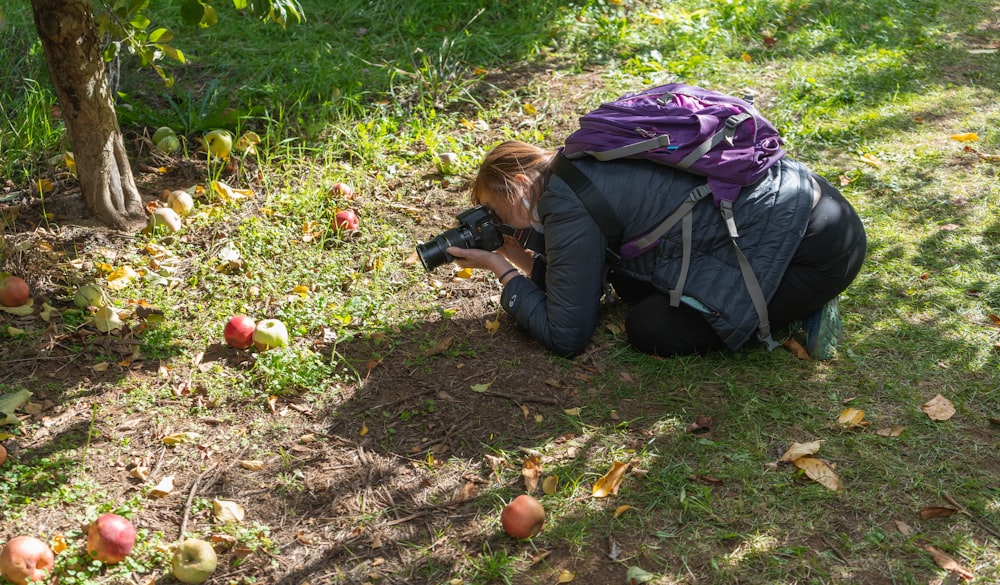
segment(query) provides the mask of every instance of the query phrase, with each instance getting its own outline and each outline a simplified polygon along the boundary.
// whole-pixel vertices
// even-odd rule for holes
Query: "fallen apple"
[[[194,201],[192,197],[188,192],[181,190],[174,190],[168,195],[167,202],[168,206],[176,212],[181,217],[187,216],[194,209]]]
[[[79,288],[74,296],[74,304],[81,309],[87,308],[89,306],[102,306],[104,303],[103,298],[104,294],[102,289],[96,284],[91,283],[83,285]]]
[[[220,158],[228,158],[231,152],[233,140],[232,135],[226,130],[218,129],[210,132],[205,135],[204,140],[209,152],[214,156]]]
[[[154,133],[152,137],[152,142],[155,144],[160,142],[164,138],[170,136],[176,137],[176,133],[172,128],[167,126],[164,126],[157,129]]]
[[[438,167],[442,174],[452,174],[456,169],[459,162],[459,158],[455,153],[449,152],[438,154]]]
[[[181,145],[177,136],[172,135],[168,135],[155,142],[154,143],[159,150],[166,153],[172,153],[178,151]]]
[[[8,541],[0,554],[0,575],[15,585],[26,585],[29,580],[35,583],[40,583],[45,581],[54,564],[54,553],[46,543],[36,538],[29,536],[17,536]]]
[[[0,304],[9,307],[19,307],[23,305],[27,302],[30,295],[30,290],[26,281],[19,277],[11,275],[9,275],[0,279]]]
[[[130,554],[136,539],[136,529],[128,519],[116,514],[107,513],[98,517],[89,527],[86,546],[86,550],[91,557],[102,562],[111,564],[121,562]]]
[[[501,513],[501,523],[505,532],[512,537],[519,539],[525,539],[534,536],[541,530],[544,523],[545,515],[544,509],[540,503],[530,495],[522,494],[516,498],[505,507]]]
[[[355,212],[349,209],[347,210],[343,210],[338,212],[335,217],[335,225],[338,230],[356,230],[359,226],[359,220]]]
[[[254,343],[253,338],[257,324],[251,317],[241,314],[230,317],[224,328],[223,335],[226,343],[232,347],[239,349],[247,349]]]
[[[260,351],[265,351],[272,348],[279,347],[286,347],[288,344],[288,334],[286,326],[279,319],[264,319],[257,324],[252,337],[255,348]]]
[[[182,221],[180,215],[175,211],[168,207],[159,207],[154,210],[151,220],[151,224],[154,229],[159,226],[163,226],[171,233],[178,231],[182,225]]]
[[[8,455],[6,449],[4,448],[2,444],[0,444],[0,465],[1,467],[6,460]]]
[[[217,565],[217,556],[211,544],[204,540],[193,538],[188,538],[176,546],[171,562],[172,573],[177,580],[189,585],[197,585],[206,581],[215,572]]]
[[[355,189],[349,184],[341,182],[336,182],[331,186],[329,191],[331,196],[342,196],[346,198],[350,198],[354,195]]]

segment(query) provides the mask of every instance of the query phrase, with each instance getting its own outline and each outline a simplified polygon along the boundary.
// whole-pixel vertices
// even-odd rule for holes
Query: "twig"
[[[180,532],[179,539],[183,539],[186,529],[193,500],[198,490],[199,484],[204,477],[215,468],[215,464],[201,473],[193,482],[184,507],[182,519],[180,526]]]
[[[497,391],[487,390],[481,394],[507,399],[516,402],[522,402],[537,403],[558,406],[560,403],[559,399],[551,397],[539,396],[517,396],[510,394]]]
[[[947,493],[943,493],[942,497],[946,500],[962,513],[972,520],[975,524],[995,538],[1000,539],[1000,531],[994,528],[981,519],[973,515],[953,498]]]

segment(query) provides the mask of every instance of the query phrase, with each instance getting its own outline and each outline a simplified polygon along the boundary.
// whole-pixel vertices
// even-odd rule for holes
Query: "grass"
[[[206,188],[183,233],[130,235],[76,250],[46,265],[44,247],[18,248],[45,236],[9,213],[0,213],[0,270],[50,267],[32,280],[38,296],[61,308],[73,361],[55,381],[26,364],[45,354],[45,326],[0,315],[0,330],[23,328],[24,337],[4,335],[0,391],[27,388],[47,402],[5,441],[14,456],[0,471],[0,537],[34,526],[47,539],[60,534],[71,543],[58,565],[61,583],[103,583],[162,574],[187,492],[161,502],[146,497],[150,486],[122,478],[136,466],[172,468],[187,488],[221,458],[264,460],[267,470],[212,485],[253,507],[253,520],[237,527],[213,524],[209,494],[192,498],[190,534],[222,535],[228,582],[391,580],[395,582],[552,583],[567,569],[578,583],[623,582],[627,567],[642,567],[663,583],[929,583],[946,577],[923,547],[942,549],[985,583],[1000,579],[999,542],[976,522],[1000,527],[996,421],[1000,416],[996,315],[1000,313],[997,161],[1000,145],[995,6],[986,0],[752,1],[546,2],[325,2],[303,1],[308,21],[288,29],[258,26],[222,7],[218,27],[176,31],[190,65],[174,68],[174,88],[124,62],[118,114],[136,160],[163,162],[168,172],[139,175],[142,189],[207,187],[217,177],[252,194],[229,202]],[[505,320],[496,336],[470,334],[496,315],[489,278],[455,279],[445,268],[428,276],[409,259],[413,245],[451,226],[455,213],[467,207],[466,184],[487,149],[506,137],[556,146],[582,113],[603,99],[667,78],[757,93],[759,106],[784,134],[790,153],[839,185],[865,219],[870,247],[865,269],[842,299],[846,333],[837,361],[819,364],[761,350],[662,361],[632,352],[620,338],[621,309],[610,307],[587,357],[572,361],[547,358]],[[52,157],[67,148],[29,14],[5,5],[0,50],[17,61],[0,76],[0,173],[18,187],[48,175]],[[118,308],[152,307],[163,319],[132,318],[137,347],[90,334],[70,299],[75,285],[108,281],[101,264],[131,266],[144,276],[110,296]],[[542,454],[544,473],[560,477],[557,493],[539,496],[549,513],[546,529],[529,544],[500,537],[498,511],[521,487],[521,447]],[[81,558],[79,525],[115,508],[144,524],[147,531],[129,565],[108,570]],[[263,353],[210,355],[225,317],[237,312],[284,319],[295,341],[290,348]],[[196,137],[218,125],[262,135],[261,155],[214,168],[194,153]],[[774,461],[792,442],[817,441],[846,488],[839,494]],[[176,128],[189,155],[165,162],[143,149],[140,138],[163,124]],[[589,499],[591,485],[617,460],[633,464],[616,498]],[[466,391],[475,382],[518,396],[559,395],[560,406],[485,400]],[[198,449],[166,451],[159,437],[193,427],[203,435]],[[931,421],[920,408],[938,393],[953,401],[958,413],[949,421]],[[356,208],[364,229],[345,235],[331,227],[336,211]],[[845,430],[836,417],[847,406],[864,410],[871,426]],[[924,521],[921,509],[949,504],[950,496],[970,512]],[[443,176],[435,170],[436,154],[458,152],[458,172]],[[454,492],[472,480],[477,496],[450,508]],[[355,199],[329,191],[340,180],[356,186]],[[710,433],[687,432],[698,416],[712,419]],[[427,448],[442,434],[451,441],[447,456]],[[153,22],[175,22],[169,6],[152,11]],[[905,427],[899,438],[875,433],[892,425]],[[962,144],[950,137],[972,131],[979,141]]]

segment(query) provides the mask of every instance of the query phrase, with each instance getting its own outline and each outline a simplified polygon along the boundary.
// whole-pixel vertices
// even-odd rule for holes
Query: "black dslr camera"
[[[447,253],[446,249],[451,246],[467,249],[474,248],[490,251],[500,248],[504,243],[503,233],[500,223],[490,210],[481,204],[457,215],[458,225],[424,243],[417,245],[416,250],[420,260],[427,271],[454,260],[454,257]]]

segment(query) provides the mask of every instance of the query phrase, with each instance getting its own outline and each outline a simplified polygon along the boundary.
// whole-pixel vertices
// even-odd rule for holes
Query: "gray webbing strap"
[[[663,134],[652,138],[606,151],[585,151],[571,155],[567,155],[568,158],[579,158],[584,155],[589,155],[599,160],[604,161],[613,160],[643,153],[657,148],[670,146],[670,139],[669,135]]]
[[[695,205],[705,197],[711,193],[711,189],[706,183],[692,190],[685,201],[670,215],[652,231],[638,239],[631,242],[638,247],[643,249],[652,245],[665,234],[679,221],[689,214]]]
[[[758,316],[760,340],[766,344],[769,352],[780,345],[774,340],[771,335],[767,304],[761,287],[748,260],[739,247],[734,234],[736,230],[733,219],[731,202],[724,201],[720,209],[726,224],[732,226],[730,230],[732,246],[735,252],[746,287]]]
[[[687,168],[692,165],[705,154],[724,140],[732,144],[733,138],[737,126],[744,121],[752,117],[749,113],[744,112],[742,113],[733,115],[726,119],[725,126],[714,135],[707,139],[681,161],[674,166],[681,168]]]
[[[681,298],[689,270],[691,256],[693,223],[692,218],[692,214],[689,213],[683,217],[682,226],[682,264],[679,276],[675,288],[670,291],[670,305],[677,308],[680,304]]]

